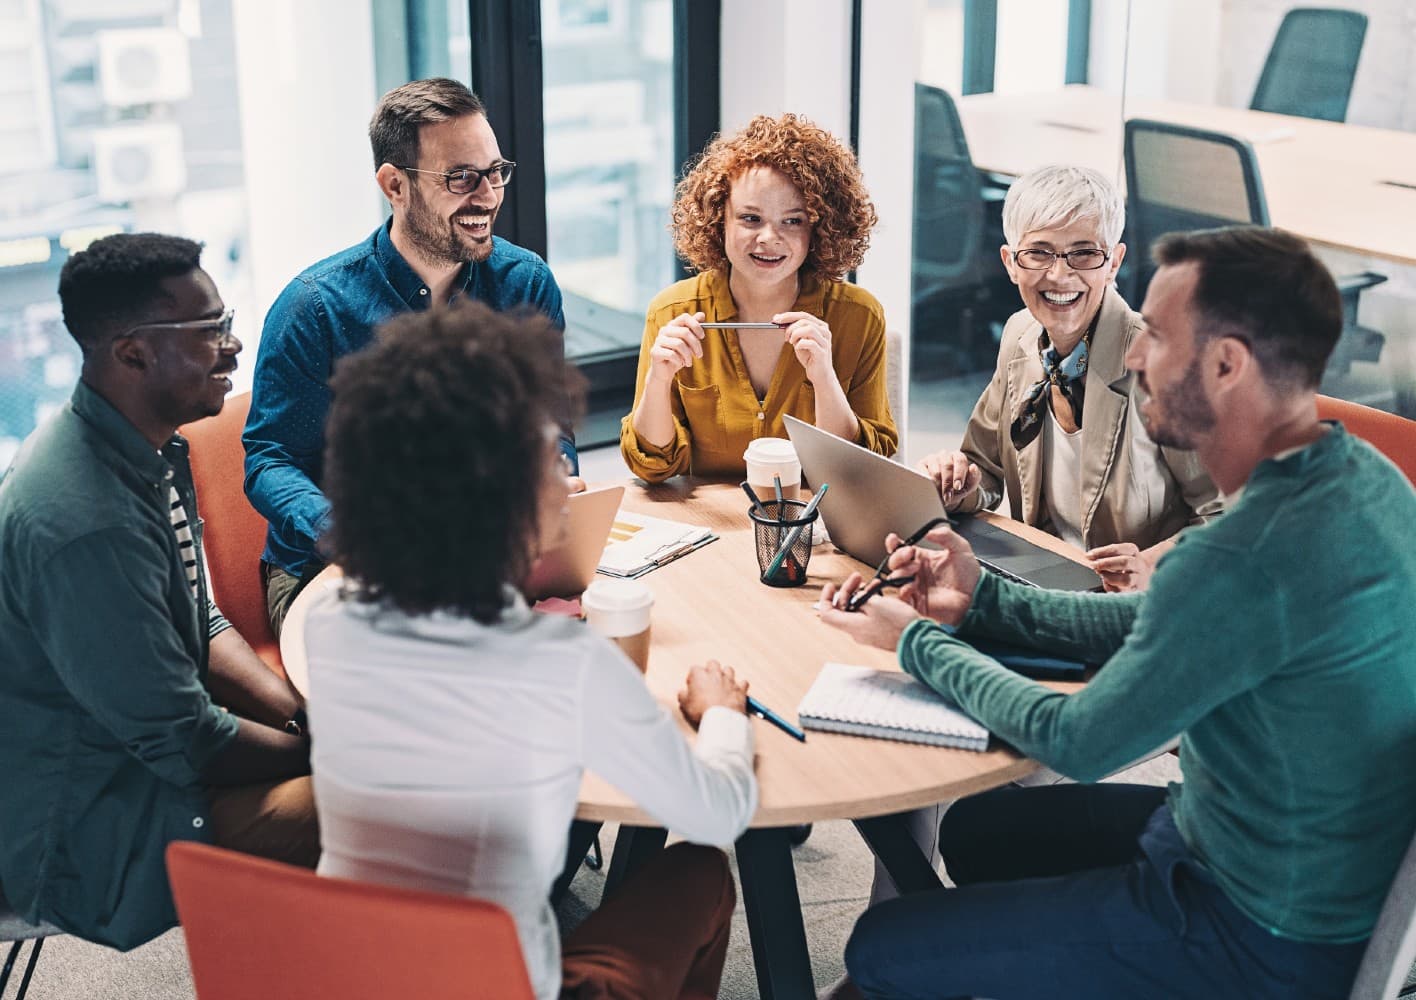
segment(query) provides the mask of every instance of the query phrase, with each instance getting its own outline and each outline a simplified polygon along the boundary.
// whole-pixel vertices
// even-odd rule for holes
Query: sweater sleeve
[[[1056,648],[1077,652],[1103,649],[1131,610],[1135,613],[1128,635],[1095,678],[1076,694],[1064,695],[1015,674],[926,620],[912,624],[898,643],[901,666],[1025,754],[1078,781],[1094,781],[1164,744],[1224,701],[1259,684],[1285,658],[1286,608],[1261,569],[1216,555],[1204,542],[1183,538],[1154,576],[1148,595],[1123,602],[1110,595],[1083,595],[1080,600],[1051,592],[1036,595],[1034,617],[1026,618],[1018,611],[1019,597],[1000,585],[992,596],[981,586],[984,601],[976,617],[1004,620],[1007,627],[989,622],[985,632],[1016,638],[1025,621],[1040,625],[1035,645],[1057,640]],[[980,626],[971,610],[964,629]],[[1227,567],[1222,575],[1212,571],[1221,559]]]

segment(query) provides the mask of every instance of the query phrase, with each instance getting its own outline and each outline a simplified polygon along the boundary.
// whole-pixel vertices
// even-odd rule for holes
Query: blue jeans
[[[860,919],[847,946],[846,965],[858,988],[871,1000],[985,997],[995,1000],[1087,998],[1177,998],[1255,1000],[1262,998],[1346,998],[1366,943],[1338,945],[1302,943],[1274,936],[1237,909],[1188,851],[1173,822],[1162,787],[1103,784],[1001,789],[956,803],[941,823],[941,853],[958,888],[913,894],[873,907]]]

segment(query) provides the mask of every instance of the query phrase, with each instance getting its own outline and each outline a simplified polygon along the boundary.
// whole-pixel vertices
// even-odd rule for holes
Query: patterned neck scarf
[[[1061,357],[1044,329],[1039,339],[1040,357],[1044,375],[1042,379],[1029,389],[1010,428],[1010,434],[1014,447],[1020,450],[1036,439],[1042,428],[1045,415],[1050,404],[1051,387],[1055,385],[1070,405],[1075,425],[1081,428],[1085,389],[1085,378],[1088,366],[1089,344],[1097,324],[1099,311],[1083,338],[1068,356]]]

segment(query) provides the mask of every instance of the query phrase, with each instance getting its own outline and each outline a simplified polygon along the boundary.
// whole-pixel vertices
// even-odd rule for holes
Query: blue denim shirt
[[[321,490],[324,428],[331,397],[328,384],[336,360],[369,345],[375,327],[399,313],[430,307],[428,288],[393,246],[388,221],[363,242],[315,264],[296,277],[275,301],[266,317],[255,367],[252,401],[244,433],[246,494],[269,525],[263,559],[298,576],[310,559],[328,518],[329,504]],[[549,268],[538,255],[495,237],[490,257],[467,266],[449,301],[468,296],[501,311],[529,305],[543,312],[559,327],[565,327],[561,293]],[[575,465],[576,449],[567,425],[561,447]]]

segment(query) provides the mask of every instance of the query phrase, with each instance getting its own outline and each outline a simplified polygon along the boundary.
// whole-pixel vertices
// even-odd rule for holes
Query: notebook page
[[[986,728],[949,706],[938,694],[905,673],[827,662],[801,703],[797,714],[803,718],[809,717],[910,731],[986,740],[989,734]]]

